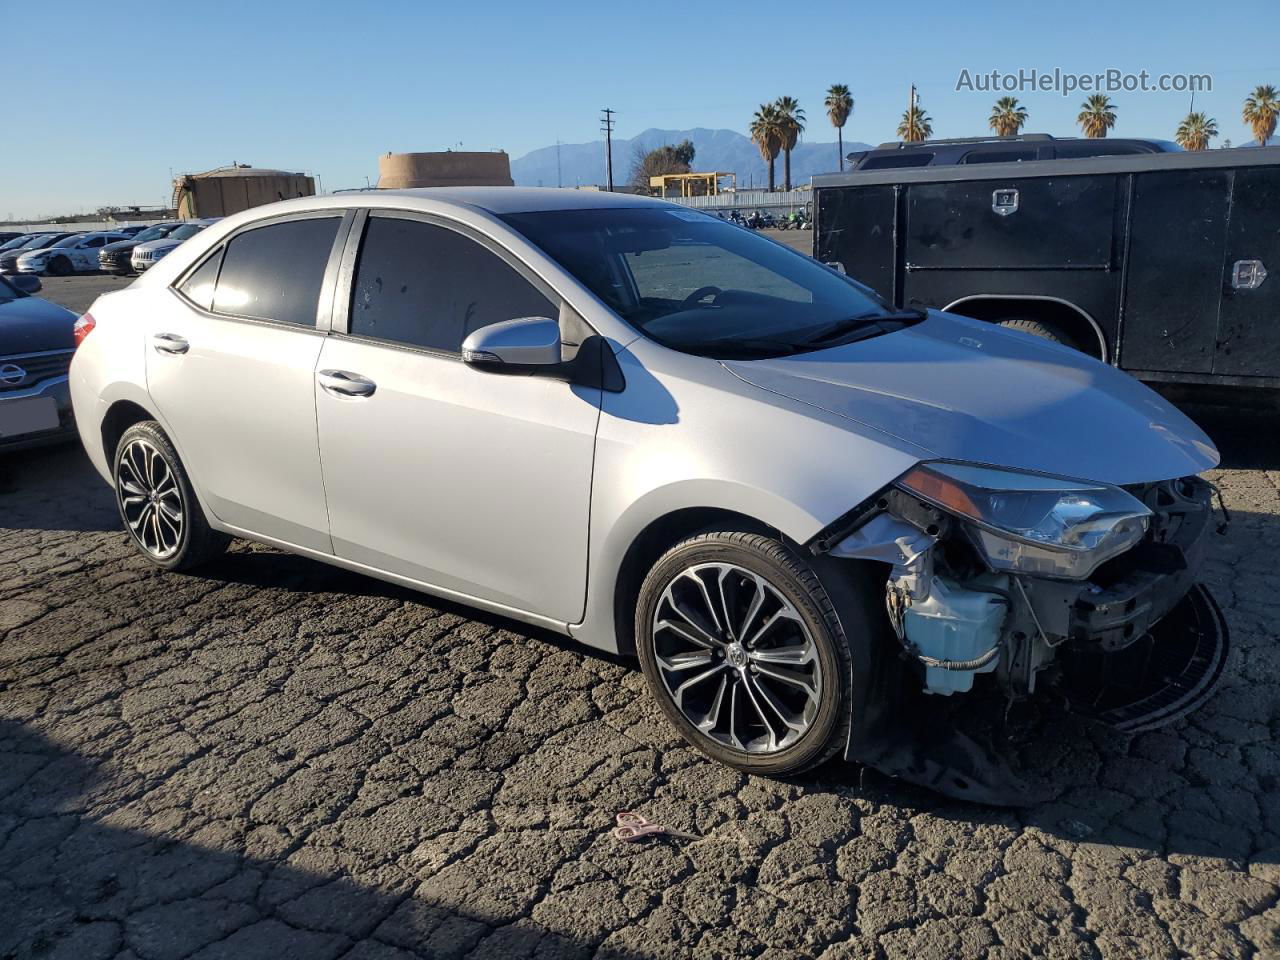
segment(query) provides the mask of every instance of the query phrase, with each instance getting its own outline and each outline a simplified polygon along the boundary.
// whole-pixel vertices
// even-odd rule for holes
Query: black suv
[[[922,141],[917,143],[889,142],[871,150],[851,153],[847,156],[853,170],[870,170],[985,163],[998,163],[1039,160],[1176,152],[1183,149],[1173,142],[1153,139],[1059,138],[1046,134],[1024,134],[1018,136],[966,138]]]

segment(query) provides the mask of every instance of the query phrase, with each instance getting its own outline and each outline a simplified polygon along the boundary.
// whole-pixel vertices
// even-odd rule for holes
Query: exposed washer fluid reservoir
[[[1008,604],[1002,595],[961,586],[954,581],[936,575],[932,580],[928,599],[913,602],[906,610],[903,620],[905,636],[920,653],[935,660],[966,661],[980,658],[998,643]],[[972,690],[975,674],[993,672],[999,664],[999,655],[975,669],[957,670],[925,666],[925,692],[943,695]],[[1007,587],[1007,577],[993,574],[988,585],[1000,589]],[[979,586],[983,578],[979,578],[974,584]]]

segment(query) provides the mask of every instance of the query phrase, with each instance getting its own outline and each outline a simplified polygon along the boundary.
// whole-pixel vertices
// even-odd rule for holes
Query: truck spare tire
[[[1073,338],[1051,322],[1037,319],[1022,317],[1015,317],[998,321],[998,325],[1005,328],[1016,330],[1049,340],[1078,350],[1082,349],[1079,343]]]

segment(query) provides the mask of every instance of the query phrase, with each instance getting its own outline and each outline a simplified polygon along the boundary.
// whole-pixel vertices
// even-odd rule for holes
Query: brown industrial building
[[[379,157],[379,173],[378,188],[383,189],[447,186],[513,186],[509,158],[504,151],[475,152],[446,151],[415,153],[388,153]]]
[[[246,165],[233,165],[195,174],[185,174],[174,179],[173,204],[179,219],[189,219],[226,216],[254,207],[284,199],[315,195],[315,179],[304,174],[271,169],[252,168]]]

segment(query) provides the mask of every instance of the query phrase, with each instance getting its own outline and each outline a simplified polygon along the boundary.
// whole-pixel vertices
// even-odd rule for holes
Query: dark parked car
[[[1048,134],[1023,134],[1018,136],[966,138],[924,141],[919,143],[887,142],[872,150],[850,153],[847,158],[853,170],[868,170],[1010,162],[1176,152],[1183,149],[1171,141],[1148,139],[1076,138],[1056,138]]]
[[[33,235],[31,239],[20,246],[0,253],[0,275],[14,275],[18,273],[17,262],[18,258],[29,251],[49,247],[65,238],[72,236],[75,232],[56,232]]]
[[[17,249],[42,235],[37,233],[19,234],[7,240],[0,244],[0,254]]]
[[[1280,395],[1280,276],[1280,237],[1275,218],[1280,205],[1280,148],[1237,149],[892,170],[867,170],[815,177],[814,257],[848,272],[900,307],[932,307],[1011,327],[1080,349],[1149,382],[1262,388],[1268,403]]]
[[[182,225],[182,221],[176,221],[151,225],[130,236],[129,239],[107,244],[99,253],[100,269],[113,275],[128,275],[134,273],[131,263],[131,253],[138,244],[165,238]]]
[[[68,371],[74,347],[74,326],[78,317],[70,311],[33,295],[42,285],[37,277],[26,275],[14,278],[0,277],[0,452],[72,439],[76,436],[69,395]]]
[[[12,240],[24,236],[21,233],[12,231],[0,231],[0,244],[6,243]]]

